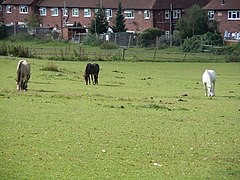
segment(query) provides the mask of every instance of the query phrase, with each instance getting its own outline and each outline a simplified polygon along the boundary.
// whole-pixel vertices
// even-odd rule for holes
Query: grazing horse
[[[30,78],[30,64],[25,60],[21,60],[18,62],[17,69],[17,79],[16,77],[17,89],[18,91],[23,90],[27,91],[27,85],[28,81]]]
[[[88,83],[91,84],[90,80],[90,76],[91,76],[92,82],[94,85],[97,84],[98,84],[98,79],[99,69],[99,65],[95,63],[93,64],[89,63],[86,65],[84,77],[86,82],[86,85],[88,85]],[[93,78],[94,76],[94,80],[93,82]]]
[[[215,94],[214,89],[215,87],[216,75],[215,71],[211,70],[208,70],[206,69],[202,76],[202,82],[204,86],[205,94],[205,96],[213,97]]]

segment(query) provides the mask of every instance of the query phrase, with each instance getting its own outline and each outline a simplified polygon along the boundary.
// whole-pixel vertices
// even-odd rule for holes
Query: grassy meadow
[[[100,66],[99,85],[86,85],[82,76],[87,62],[68,62],[52,61],[59,71],[43,71],[50,61],[44,60],[28,59],[31,65],[31,76],[27,92],[17,92],[15,80],[18,58],[0,57],[0,160],[0,179],[53,179],[57,178],[66,179],[225,179],[240,179],[240,63],[186,63],[126,62],[98,62]],[[213,69],[217,72],[216,96],[212,98],[205,97],[200,77],[206,68]]]

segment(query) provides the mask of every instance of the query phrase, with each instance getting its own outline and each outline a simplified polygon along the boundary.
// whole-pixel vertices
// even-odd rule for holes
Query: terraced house
[[[57,27],[60,29],[65,26],[70,26],[75,23],[79,23],[83,26],[87,28],[90,24],[96,10],[97,4],[101,2],[106,12],[106,15],[111,27],[114,23],[118,6],[119,0],[20,0],[5,0],[3,3],[3,8],[4,22],[7,24],[12,24],[16,23],[21,24],[25,23],[27,16],[32,13],[38,13],[41,20],[41,27]],[[132,32],[140,32],[147,28],[154,27],[160,28],[166,31],[167,35],[170,31],[175,33],[175,24],[177,19],[181,18],[185,10],[195,4],[202,6],[206,5],[210,0],[147,0],[121,0],[122,4],[123,12],[125,19],[126,28]]]
[[[207,5],[202,8],[206,9],[208,11],[208,15],[209,19],[214,19],[218,21],[219,23],[219,29],[223,36],[227,39],[235,39],[240,40],[240,1],[238,0],[211,0]]]

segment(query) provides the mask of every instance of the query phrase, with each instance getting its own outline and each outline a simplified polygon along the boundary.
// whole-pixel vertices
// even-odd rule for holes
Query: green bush
[[[184,52],[201,52],[203,51],[203,47],[204,45],[209,47],[208,50],[210,52],[215,52],[215,50],[211,47],[216,46],[222,46],[223,44],[223,40],[220,34],[216,33],[213,33],[209,32],[203,35],[196,35],[192,37],[185,40],[182,48]]]
[[[92,34],[88,35],[88,36],[84,38],[83,43],[85,45],[95,46],[99,46],[101,43],[100,39],[98,37],[97,38],[95,34]]]
[[[32,58],[37,57],[36,55],[32,54],[29,50],[29,48],[24,46],[18,45],[8,45],[4,43],[5,44],[0,44],[0,55],[2,56],[6,56],[8,55],[18,57],[28,58]]]
[[[164,31],[157,28],[147,28],[149,29],[145,29],[137,38],[137,45],[141,47],[152,47],[156,45],[156,38],[159,36],[164,35]]]
[[[4,24],[0,24],[0,39],[5,39],[7,36],[6,26]]]
[[[202,51],[201,40],[201,36],[197,35],[185,40],[183,44],[183,47],[182,48],[184,52],[200,52]]]
[[[8,54],[8,47],[6,43],[2,44],[0,44],[0,56],[7,56]]]
[[[47,62],[46,66],[40,69],[40,70],[49,71],[59,72],[61,70],[59,70],[57,65],[56,65],[52,62]]]
[[[102,49],[118,49],[119,46],[113,43],[112,43],[105,42],[101,44],[100,47]]]
[[[18,41],[29,41],[34,40],[34,37],[28,34],[24,33],[17,33],[15,36],[13,35],[9,37],[9,40],[13,42]]]
[[[226,46],[225,49],[225,55],[226,53],[225,60],[227,62],[240,62],[240,43],[236,44],[234,44],[230,46]]]
[[[218,33],[215,33],[209,32],[204,35],[202,35],[203,40],[206,42],[207,42],[208,45],[217,46],[222,46],[223,44],[223,40],[222,36]]]

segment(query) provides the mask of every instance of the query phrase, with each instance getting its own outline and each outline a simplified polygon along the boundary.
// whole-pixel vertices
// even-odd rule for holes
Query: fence
[[[19,33],[28,33],[28,28],[20,26],[6,26],[7,36],[15,35]]]
[[[93,50],[93,48],[87,49],[81,46],[77,47],[78,46],[72,47],[68,46],[61,48],[29,48],[30,51],[38,56],[45,58],[59,60],[75,60],[76,57],[78,57],[82,60],[95,61],[103,60],[112,61],[135,61],[142,62],[140,61],[159,62],[224,62],[226,57],[225,58],[225,54],[201,53],[185,53],[180,51],[176,52],[166,51],[167,50],[150,49],[130,48],[126,49],[126,48],[99,50],[100,49]]]
[[[7,36],[16,35],[19,33],[34,34],[38,39],[49,40],[53,39],[61,40],[62,38],[62,34],[61,30],[58,30],[54,31],[53,28],[47,28],[39,27],[34,30],[27,28],[29,27],[13,25],[14,26],[7,26]],[[116,44],[120,46],[128,47],[135,47],[137,44],[137,38],[136,34],[125,32],[120,32],[116,33],[107,33],[99,36],[102,40]],[[180,40],[178,39],[173,36],[172,38],[172,42],[170,42],[170,38],[167,36],[162,35],[164,36],[159,37],[158,36],[156,40],[149,40],[149,42],[145,39],[146,43],[153,47],[160,45],[169,45],[171,44],[176,45],[180,45]],[[72,42],[78,43],[82,43],[84,39],[87,35],[87,33],[73,33],[72,32],[71,37],[67,38]]]

